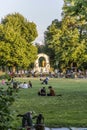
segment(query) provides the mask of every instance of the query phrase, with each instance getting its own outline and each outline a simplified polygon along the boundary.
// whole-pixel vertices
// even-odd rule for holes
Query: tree
[[[79,67],[81,63],[82,61],[83,63],[83,57],[85,53],[84,48],[85,50],[84,40],[80,41],[80,34],[76,24],[76,20],[73,18],[68,16],[66,17],[62,20],[61,30],[61,34],[59,38],[58,37],[59,41],[58,47],[56,47],[56,57],[59,57],[57,58],[61,60],[59,61],[61,66],[62,67],[67,68],[65,67],[70,67],[70,68],[74,66],[72,65],[76,65],[73,67]]]
[[[35,45],[37,48],[38,49],[38,53],[45,53],[45,45],[43,44],[40,45],[39,43],[35,43]]]
[[[51,66],[54,66],[55,65],[55,61],[57,60],[55,57],[55,50],[56,46],[59,41],[58,39],[58,35],[60,35],[60,32],[59,31],[61,27],[61,21],[59,21],[56,19],[52,21],[51,25],[47,27],[47,32],[46,30],[44,34],[45,44],[45,48],[44,46],[45,53],[49,55],[50,57]]]
[[[74,16],[76,16],[78,18],[79,17],[80,18],[84,18],[82,19],[87,21],[87,1],[85,0],[64,0],[63,13],[61,13],[65,16],[66,15],[71,16],[69,15]]]
[[[85,13],[80,9],[79,13],[76,12],[76,7],[77,9],[80,3],[81,5],[81,7],[85,9],[86,12],[87,7],[86,9],[87,3],[85,6],[82,0],[66,0],[64,1],[65,3],[63,9],[63,14],[62,12],[63,17],[61,22],[55,21],[46,29],[48,29],[45,33],[45,38],[46,46],[50,49],[51,47],[51,51],[50,55],[54,53],[54,55],[53,59],[55,59],[59,62],[59,66],[62,68],[64,68],[71,67],[75,65],[75,66],[80,67],[85,63],[87,62],[87,23],[85,19],[86,13]],[[85,2],[86,4],[86,1]]]
[[[79,66],[83,66],[84,67],[83,63],[84,64],[87,63],[87,59],[86,61],[87,57],[87,1],[85,0],[65,0],[65,4],[63,8],[63,13],[64,19],[67,15],[68,16],[75,19],[76,20],[75,27],[76,28],[79,30],[79,45],[77,49],[76,48],[74,55],[76,59],[76,54],[77,56],[77,64],[78,62]],[[86,67],[87,69],[87,66]]]
[[[3,19],[1,20],[0,29],[0,65],[4,65],[14,67],[14,66],[19,67],[17,66],[25,68],[26,67],[27,67],[32,63],[33,63],[36,58],[37,52],[37,48],[33,45],[32,41],[33,42],[37,36],[37,34],[36,25],[32,22],[26,21],[28,20],[24,18],[21,14],[17,13],[14,14],[8,15]]]

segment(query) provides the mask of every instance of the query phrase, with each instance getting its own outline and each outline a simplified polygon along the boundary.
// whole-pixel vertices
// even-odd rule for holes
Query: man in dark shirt
[[[46,90],[44,86],[42,89],[41,87],[41,89],[38,93],[38,95],[42,96],[46,96]]]

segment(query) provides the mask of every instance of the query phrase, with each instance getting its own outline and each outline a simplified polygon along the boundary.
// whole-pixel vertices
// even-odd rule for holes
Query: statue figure
[[[42,62],[42,67],[45,67],[46,65],[46,63],[44,59]]]

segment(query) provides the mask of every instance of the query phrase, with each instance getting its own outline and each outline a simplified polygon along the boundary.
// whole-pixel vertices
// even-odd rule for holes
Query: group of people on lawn
[[[55,96],[55,92],[52,86],[48,86],[49,92],[48,94],[45,87],[43,87],[38,91],[38,95],[41,96]],[[18,83],[13,80],[13,77],[11,80],[12,85],[13,83],[13,88],[16,88],[14,89],[19,88],[32,88],[32,81],[31,83],[30,79],[28,83],[26,82],[18,84]],[[40,79],[42,82],[41,84],[43,84],[47,85],[48,83],[49,78],[47,76],[44,80]],[[4,84],[4,80],[2,80],[2,84]]]
[[[48,89],[49,89],[49,93],[46,92],[46,88],[44,87],[43,87],[38,91],[38,95],[41,96],[55,96],[55,92],[53,88],[51,87],[53,86],[49,86]]]
[[[3,79],[2,78],[1,84],[3,85],[7,84],[5,85],[12,85],[14,89],[21,88],[32,88],[32,83],[29,79],[28,84],[27,82],[19,83],[19,82],[14,80],[13,77],[10,79],[11,80],[7,82]]]
[[[24,83],[19,84],[19,88],[32,88],[32,82],[30,80],[28,83],[24,82]]]
[[[48,94],[45,87],[43,87],[38,91],[38,95],[41,96],[55,96],[55,92],[52,86],[48,86],[49,92]],[[40,80],[41,81],[43,82],[40,84],[44,84],[47,85],[48,83],[49,77],[47,77],[43,80],[41,77]]]
[[[38,91],[38,95],[43,96],[47,96],[45,95],[50,96],[55,96],[55,92],[53,88],[51,87],[53,86],[49,86],[48,89],[49,89],[49,93],[46,92],[46,89],[47,88],[43,87]],[[30,88],[28,87],[32,88],[32,84],[30,80],[28,83],[24,82],[24,83],[19,85],[19,88]],[[49,78],[47,77],[43,80],[42,84],[46,84],[47,86]]]

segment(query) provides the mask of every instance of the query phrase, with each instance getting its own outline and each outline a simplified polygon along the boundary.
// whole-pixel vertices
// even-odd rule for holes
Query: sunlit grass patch
[[[68,126],[78,126],[87,127],[87,80],[85,79],[77,80],[79,79],[50,79],[48,85],[42,85],[38,77],[38,79],[25,79],[21,78],[23,79],[15,79],[24,82],[24,81],[28,82],[30,80],[32,81],[33,87],[28,89],[20,89],[18,93],[18,97],[16,101],[13,105],[11,109],[18,111],[16,112],[22,114],[28,111],[32,111],[31,110],[36,112],[36,114],[41,113],[44,115],[45,121],[46,126],[51,126],[55,127],[64,126],[70,127]],[[38,89],[44,86],[45,86],[48,93],[48,86],[51,85],[52,85],[56,92],[56,94],[62,94],[62,96],[48,97],[47,96],[43,97],[37,95]],[[18,125],[20,125],[19,123]]]

